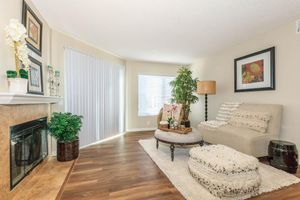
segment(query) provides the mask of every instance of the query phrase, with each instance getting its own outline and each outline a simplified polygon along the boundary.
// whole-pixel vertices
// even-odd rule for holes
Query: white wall
[[[42,42],[42,57],[43,71],[44,91],[46,96],[48,93],[47,71],[47,67],[50,63],[54,68],[56,70],[61,70],[61,80],[60,95],[64,97],[64,73],[66,73],[64,70],[64,47],[69,47],[86,53],[110,62],[125,65],[125,61],[122,59],[104,51],[83,42],[77,39],[59,32],[51,29],[47,23],[42,17],[42,16],[34,6],[30,0],[26,0],[31,8],[43,23]],[[18,19],[21,23],[22,17],[22,0],[0,0],[0,71],[0,92],[8,92],[8,88],[6,76],[6,71],[9,70],[15,69],[14,56],[12,48],[5,43],[5,33],[4,29],[7,24],[9,24],[9,20],[13,18]],[[52,107],[52,111],[64,111],[64,105],[62,101],[60,104],[54,105]],[[55,153],[55,141],[53,140],[49,142],[51,152]]]
[[[86,54],[93,55],[91,56],[97,57],[109,62],[118,64],[126,66],[125,65],[125,61],[122,59],[98,49],[77,39],[65,34],[55,30],[51,30],[51,64],[53,67],[61,72],[62,82],[61,80],[60,95],[64,97],[64,82],[63,80],[66,72],[64,69],[64,51],[65,47],[71,48],[75,50],[83,52]],[[59,110],[64,111],[63,104],[53,106],[54,110]]]
[[[8,92],[8,86],[6,76],[6,70],[15,70],[14,54],[12,48],[6,44],[5,39],[5,32],[4,30],[5,26],[9,24],[9,20],[13,18],[19,20],[19,22],[22,22],[22,0],[0,0],[0,6],[1,4],[0,11],[0,92]],[[27,2],[42,22],[43,23],[42,46],[42,58],[44,77],[43,75],[44,83],[47,78],[46,73],[46,67],[49,62],[50,57],[49,56],[50,51],[49,47],[50,39],[50,29],[46,21],[42,17],[32,4],[31,0],[27,0]],[[48,86],[44,85],[45,93],[47,93],[47,87]]]
[[[195,76],[199,77],[200,80],[211,79],[217,81],[217,94],[214,96],[209,96],[209,115],[211,119],[215,117],[220,103],[224,101],[235,101],[261,103],[278,104],[282,104],[284,108],[282,124],[281,138],[290,141],[295,142],[300,149],[300,125],[299,121],[300,117],[300,91],[299,87],[300,73],[300,34],[295,34],[295,22],[291,22],[286,25],[254,38],[244,43],[229,49],[215,56],[204,58],[191,66]],[[234,93],[234,59],[272,46],[276,46],[276,91],[270,91],[248,92],[238,93]],[[201,101],[192,107],[191,121],[194,126],[204,119],[204,97],[200,97]]]
[[[149,75],[161,75],[176,76],[176,73],[180,66],[173,64],[157,63],[143,62],[127,61],[126,64],[126,130],[131,131],[137,130],[152,129],[157,127],[157,116],[152,116],[138,117],[138,74]]]

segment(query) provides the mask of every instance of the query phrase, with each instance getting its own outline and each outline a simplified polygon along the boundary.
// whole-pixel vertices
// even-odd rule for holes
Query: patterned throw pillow
[[[268,126],[268,121],[269,123],[271,117],[269,113],[263,112],[258,112],[242,110],[238,110],[234,112],[232,118],[227,122],[231,125],[237,127],[241,127],[246,128],[257,131],[262,133],[266,133]]]
[[[237,102],[226,102],[222,103],[219,109],[216,119],[218,121],[222,121],[226,122],[231,118],[234,111],[236,111],[241,103]]]
[[[173,116],[173,119],[177,121],[181,120],[180,119],[180,115],[182,108],[182,104],[164,104],[162,117],[162,121],[167,121],[168,119],[169,118]]]

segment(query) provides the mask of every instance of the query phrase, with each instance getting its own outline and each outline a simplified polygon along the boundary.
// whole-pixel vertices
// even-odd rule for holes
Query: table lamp
[[[208,110],[207,103],[208,103],[207,99],[208,99],[207,95],[212,95],[216,94],[216,81],[200,81],[198,82],[197,83],[197,93],[201,95],[205,95],[205,121],[207,121],[208,115]]]

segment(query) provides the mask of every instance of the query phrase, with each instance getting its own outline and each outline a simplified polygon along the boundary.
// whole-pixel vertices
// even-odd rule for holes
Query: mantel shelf
[[[31,104],[52,104],[57,103],[63,99],[62,97],[44,96],[43,95],[25,94],[18,94],[4,93],[0,93],[0,105],[12,105]]]

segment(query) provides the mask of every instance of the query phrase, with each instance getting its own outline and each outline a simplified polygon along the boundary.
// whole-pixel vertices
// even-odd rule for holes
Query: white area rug
[[[211,194],[203,187],[189,174],[187,162],[189,157],[189,148],[175,148],[175,155],[174,162],[171,162],[169,145],[166,145],[160,142],[158,151],[156,148],[156,143],[155,139],[148,139],[146,140],[140,140],[139,142],[146,152],[169,179],[172,183],[181,193],[186,199],[191,200],[197,200],[201,199],[206,200],[216,200],[220,199]],[[281,188],[287,186],[300,182],[300,179],[294,176],[283,171],[264,164],[260,163],[260,167],[259,171],[262,177],[262,183],[260,187],[259,193],[261,194],[267,192],[273,191]]]

